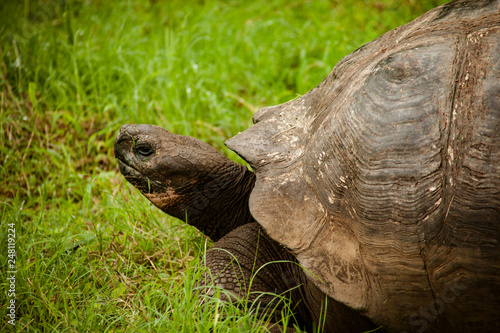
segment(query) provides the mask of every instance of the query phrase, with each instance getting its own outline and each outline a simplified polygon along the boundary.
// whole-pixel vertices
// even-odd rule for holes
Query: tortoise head
[[[119,162],[120,171],[130,183],[140,190],[152,203],[166,213],[191,224],[215,240],[234,228],[231,221],[221,216],[223,212],[235,218],[244,214],[244,220],[249,218],[247,194],[242,196],[242,192],[249,192],[253,186],[254,176],[244,167],[230,160],[205,142],[192,137],[174,134],[158,126],[148,125],[123,125],[115,141],[114,148],[115,155]]]
[[[210,173],[214,172],[225,162],[222,155],[212,147],[204,142],[191,137],[173,134],[158,126],[148,125],[123,125],[115,141],[114,149],[115,155],[119,162],[120,171],[130,183],[140,190],[151,202],[168,214],[184,220],[186,207],[182,207],[188,200],[190,195],[208,178]]]

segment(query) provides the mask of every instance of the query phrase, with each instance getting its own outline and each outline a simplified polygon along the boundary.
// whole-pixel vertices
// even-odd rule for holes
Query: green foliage
[[[392,28],[407,22],[443,1],[388,0],[302,1],[191,1],[7,0],[0,3],[0,186],[0,264],[1,304],[7,303],[7,256],[8,224],[14,224],[16,232],[16,328],[1,320],[0,330],[77,332],[94,331],[133,331],[204,332],[265,330],[249,312],[210,297],[202,306],[192,290],[199,273],[196,268],[205,248],[211,245],[198,232],[163,214],[153,207],[119,176],[112,150],[114,138],[122,123],[150,123],[160,125],[176,133],[192,135],[208,142],[235,160],[243,162],[222,144],[225,140],[250,126],[252,114],[260,107],[285,102],[313,88],[326,76],[341,57]],[[5,305],[0,311],[1,319],[7,318]]]

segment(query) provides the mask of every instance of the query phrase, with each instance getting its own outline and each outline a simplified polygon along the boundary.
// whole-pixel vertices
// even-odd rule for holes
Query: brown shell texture
[[[404,26],[394,29],[343,58],[324,81],[304,96],[281,105],[260,109],[254,117],[255,125],[225,143],[251,164],[257,174],[257,182],[250,199],[251,212],[272,238],[287,246],[322,289],[335,299],[357,309],[391,332],[406,329],[417,331],[474,331],[499,325],[500,307],[500,14],[498,1],[456,1],[436,8]]]

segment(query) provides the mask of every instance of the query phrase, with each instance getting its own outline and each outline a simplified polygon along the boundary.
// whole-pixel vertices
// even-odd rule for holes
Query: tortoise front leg
[[[271,321],[279,321],[284,304],[282,297],[290,299],[295,320],[298,326],[310,332],[316,331],[316,327],[322,327],[321,332],[360,332],[372,329],[376,327],[371,321],[343,304],[339,303],[328,297],[309,280],[294,256],[285,248],[268,236],[258,223],[251,223],[239,227],[228,234],[216,243],[206,254],[206,264],[212,276],[206,278],[205,284],[210,285],[209,281],[224,289],[227,293],[222,293],[221,298],[225,300],[248,300],[249,306],[258,306],[260,315],[271,315]]]

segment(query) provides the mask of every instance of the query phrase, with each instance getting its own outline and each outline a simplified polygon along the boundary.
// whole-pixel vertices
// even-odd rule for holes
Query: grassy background
[[[194,229],[159,212],[120,176],[112,151],[113,139],[123,123],[150,123],[160,125],[176,133],[191,135],[206,141],[237,161],[242,161],[222,144],[225,140],[250,126],[252,113],[263,106],[285,102],[313,88],[326,76],[341,57],[383,33],[412,19],[445,0],[288,1],[201,1],[175,0],[165,1],[33,0],[15,1],[3,0],[0,4],[0,275],[0,331],[59,331],[63,332],[132,331],[205,332],[265,330],[251,314],[208,298],[202,306],[192,292],[198,273],[196,269],[209,242]],[[8,225],[14,223],[16,232],[16,328],[7,323]]]

